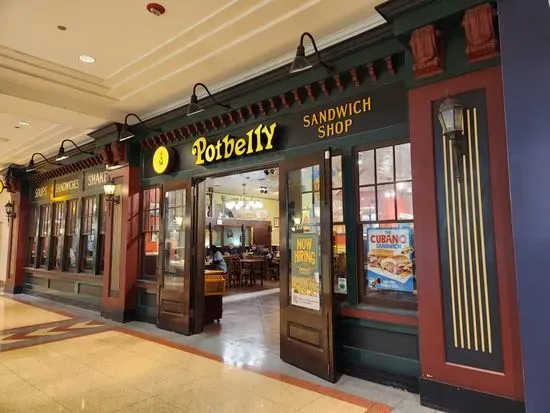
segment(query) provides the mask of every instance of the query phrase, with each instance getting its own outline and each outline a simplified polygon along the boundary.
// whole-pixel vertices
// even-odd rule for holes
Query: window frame
[[[53,213],[52,202],[37,204],[38,209],[37,232],[37,248],[35,268],[46,270],[50,270],[50,250],[51,244],[50,240],[52,228],[52,215]],[[46,262],[41,265],[43,247],[41,241],[42,240],[45,245],[46,255]],[[42,209],[47,209],[47,213],[42,214]],[[46,217],[47,221],[44,222]]]
[[[163,212],[164,204],[163,200],[165,192],[164,191],[163,185],[151,185],[153,186],[142,187],[140,191],[140,226],[139,232],[140,251],[139,256],[140,256],[138,280],[140,282],[159,283],[160,271],[163,257],[161,255],[161,228],[163,217]],[[158,251],[155,277],[145,277],[145,271],[144,271],[146,252],[146,236],[149,243],[153,233],[154,233],[158,234],[156,239]],[[150,231],[148,228],[144,228],[145,218],[145,214],[155,210],[158,210],[158,225],[156,231]],[[158,190],[158,204],[157,208],[150,209],[152,208],[144,209],[145,193],[151,190]],[[151,201],[149,197],[149,204]]]
[[[78,243],[77,272],[85,274],[97,275],[97,267],[96,263],[97,255],[97,248],[99,217],[98,194],[93,194],[87,195],[82,194],[79,199],[81,207],[80,210],[80,230],[78,236]],[[85,268],[86,260],[87,245],[90,236],[95,236],[93,243],[91,264],[92,262],[92,268],[89,269]],[[87,202],[90,199],[92,208],[91,214],[84,215],[88,212],[86,208]],[[95,211],[92,209],[95,204]],[[84,232],[86,228],[89,232]],[[86,238],[86,242],[84,242],[84,238]]]
[[[418,302],[416,292],[412,293],[388,290],[375,295],[369,294],[366,283],[364,271],[364,266],[365,254],[363,240],[363,226],[371,224],[391,224],[408,223],[412,224],[414,229],[414,215],[412,220],[401,220],[397,219],[397,210],[395,210],[395,219],[391,220],[362,221],[360,215],[360,207],[361,203],[360,194],[360,189],[364,187],[376,187],[385,183],[377,184],[376,154],[374,160],[374,175],[375,179],[373,184],[360,185],[359,166],[359,153],[371,150],[375,151],[380,148],[393,147],[393,180],[386,184],[391,184],[395,185],[399,182],[413,182],[412,171],[410,180],[396,180],[395,147],[404,144],[410,144],[410,138],[406,138],[379,141],[367,144],[355,146],[352,150],[352,156],[354,164],[353,185],[354,190],[355,212],[355,217],[352,218],[356,226],[356,257],[358,292],[359,303],[383,308],[416,311],[418,310]],[[375,194],[377,206],[378,204],[377,190]],[[377,211],[378,216],[378,206]]]

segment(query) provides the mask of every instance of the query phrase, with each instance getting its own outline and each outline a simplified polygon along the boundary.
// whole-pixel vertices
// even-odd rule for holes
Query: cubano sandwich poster
[[[412,292],[414,291],[413,268],[412,256],[414,251],[412,247],[412,233],[410,229],[406,228],[394,229],[367,229],[367,236],[368,259],[367,266],[367,282],[369,287],[381,290],[394,290]]]
[[[320,310],[320,263],[321,257],[319,251],[319,235],[311,233],[291,233],[291,301],[292,305],[298,306],[315,310]]]

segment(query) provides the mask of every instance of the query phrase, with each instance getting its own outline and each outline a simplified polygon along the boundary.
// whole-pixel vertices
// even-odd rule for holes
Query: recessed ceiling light
[[[87,55],[80,55],[79,58],[82,62],[90,64],[91,63],[93,63],[97,60],[91,56]]]
[[[66,27],[62,25],[58,25],[57,28],[57,29],[61,31],[65,31],[67,29]]]
[[[30,122],[26,121],[20,121],[17,123],[21,126],[30,126],[31,124]]]

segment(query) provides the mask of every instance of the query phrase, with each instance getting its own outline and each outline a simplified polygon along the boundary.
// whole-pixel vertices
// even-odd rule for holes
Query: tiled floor
[[[73,318],[36,308],[43,301],[23,296],[33,307],[0,295],[0,322],[7,327],[0,330],[0,412],[156,412],[255,412],[312,412],[321,413],[358,412],[433,413],[431,409],[420,407],[416,395],[345,376],[334,386],[279,361],[275,327],[278,329],[276,295],[258,295],[250,301],[244,302],[237,298],[226,303],[221,326],[199,336],[187,337],[159,330],[150,325],[132,323],[123,327],[100,320],[94,313],[72,309]],[[247,329],[236,329],[238,319],[242,319],[242,306],[257,308],[257,314],[245,318]],[[19,348],[14,345],[14,333],[17,340]]]

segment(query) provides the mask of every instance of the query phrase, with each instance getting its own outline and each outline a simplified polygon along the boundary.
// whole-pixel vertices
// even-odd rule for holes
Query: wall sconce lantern
[[[463,117],[464,107],[455,99],[447,97],[442,103],[439,108],[438,118],[442,128],[443,135],[450,141],[452,149],[457,180],[461,180],[461,176],[462,162],[464,157],[468,154],[468,150],[466,138],[464,134],[464,122]]]
[[[193,87],[192,94],[187,109],[187,116],[191,116],[198,113],[202,112],[204,109],[199,105],[198,100],[196,93],[196,89],[199,85],[205,90],[207,94],[210,98],[216,105],[224,108],[230,110],[232,109],[230,105],[221,103],[215,99],[205,84],[201,83],[196,83]]]
[[[104,185],[104,192],[106,196],[106,202],[112,203],[113,205],[115,204],[119,204],[120,202],[120,196],[116,195],[115,194],[116,189],[116,185],[113,179],[109,179]]]
[[[297,47],[296,54],[291,65],[290,72],[291,74],[300,72],[312,68],[313,64],[305,57],[305,52],[304,41],[306,37],[309,39],[313,47],[319,63],[321,65],[330,73],[334,73],[334,68],[324,62],[321,58],[320,54],[313,36],[309,32],[304,32],[301,36],[299,46]]]
[[[14,219],[16,216],[14,209],[14,204],[13,206],[12,202],[7,202],[5,205],[5,213],[8,219],[8,223],[10,219]]]
[[[64,139],[61,144],[55,159],[56,163],[64,160],[70,157],[70,155],[69,154],[65,152],[64,144],[69,143],[77,149],[77,151],[81,153],[86,155],[95,156],[95,153],[87,151],[83,151],[75,142],[69,139]]]

